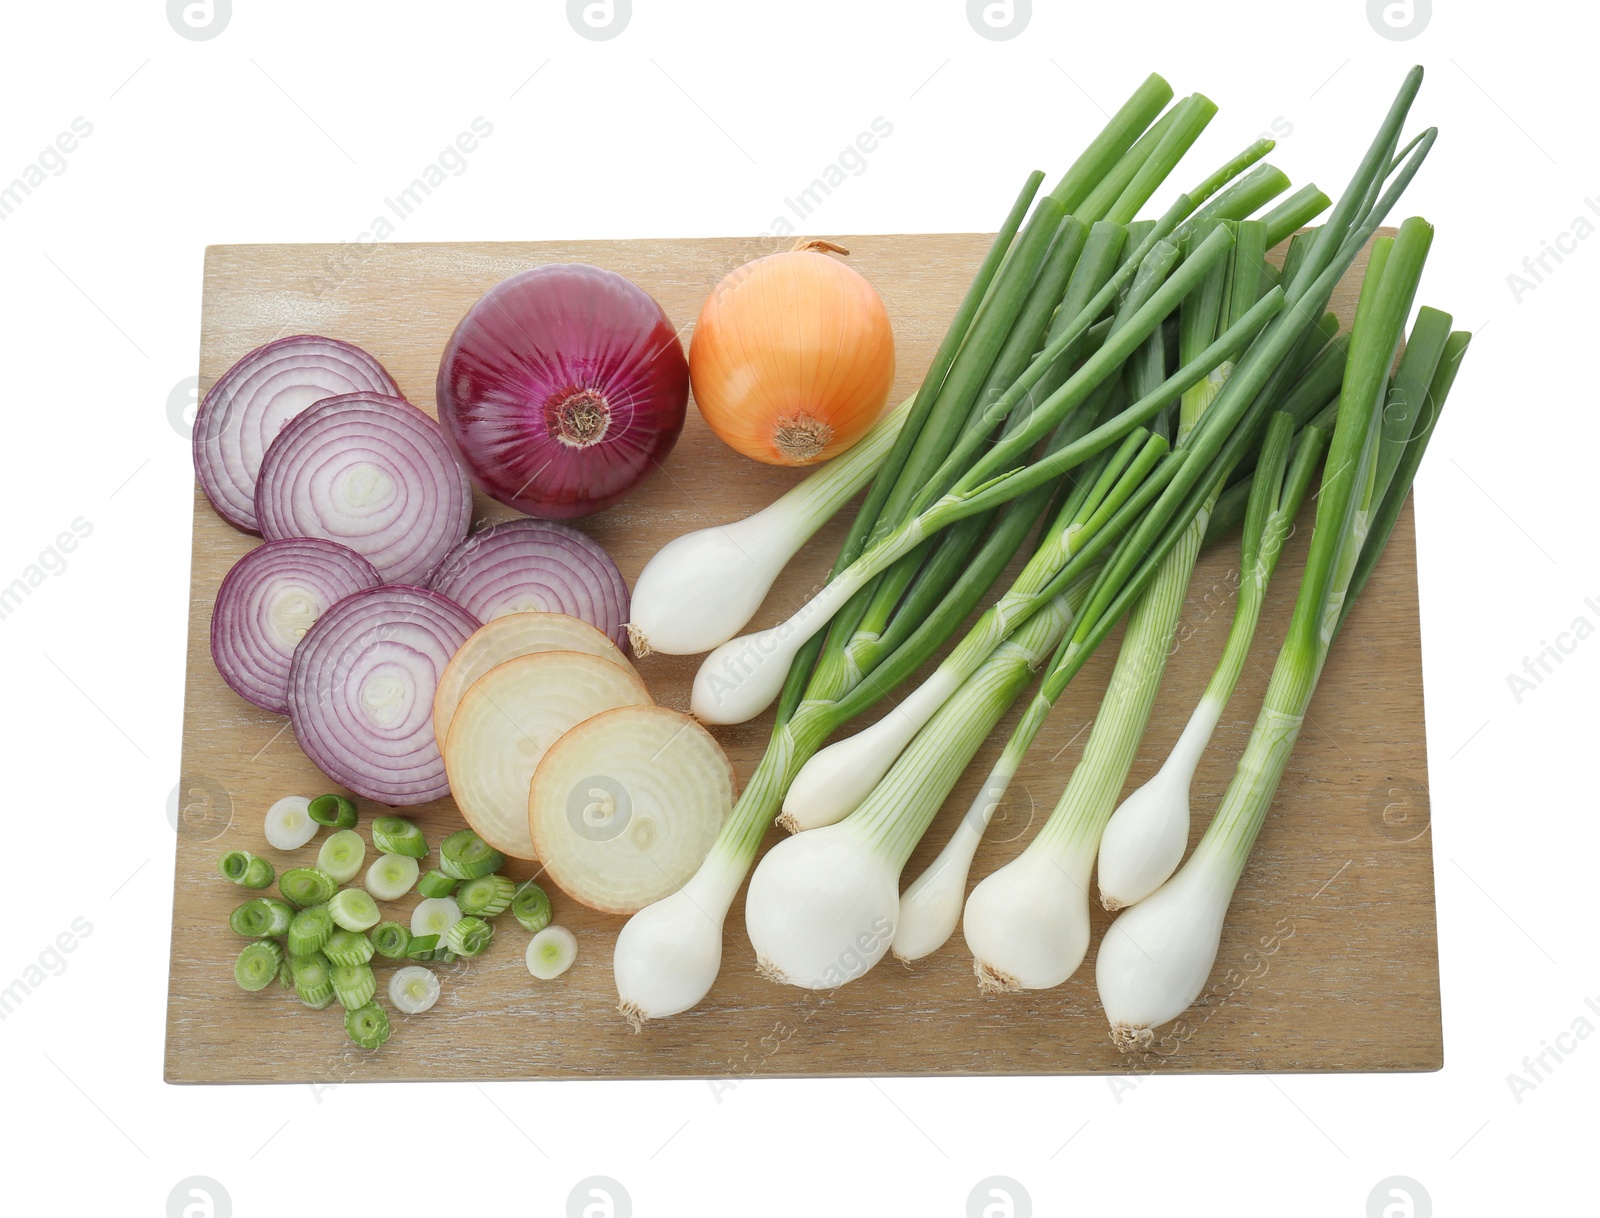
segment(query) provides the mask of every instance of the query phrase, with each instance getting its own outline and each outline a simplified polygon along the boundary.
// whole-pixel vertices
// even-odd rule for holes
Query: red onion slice
[[[444,764],[432,728],[432,705],[437,681],[456,650],[481,623],[459,606],[432,590],[402,585],[387,585],[350,595],[326,611],[297,647],[291,667],[289,709],[291,724],[303,751],[332,780],[365,797],[391,805],[421,804],[449,793]]]
[[[629,590],[614,562],[596,541],[574,528],[553,522],[523,519],[500,523],[470,536],[452,551],[429,579],[428,586],[456,602],[484,621],[510,613],[533,611],[564,613],[593,625],[626,652]]]
[[[556,264],[529,269],[498,284],[472,307],[458,326],[441,360],[437,382],[439,417],[451,444],[475,481],[487,494],[529,516],[568,520],[597,512],[621,500],[673,449],[684,422],[689,390],[688,365],[675,330],[654,298],[619,274],[583,264]]]
[[[325,399],[292,420],[271,444],[262,463],[255,499],[260,530],[265,538],[322,537],[350,547],[373,564],[386,583],[422,583],[466,534],[471,521],[471,485],[432,418],[400,398],[362,392]]]
[[[266,542],[240,559],[224,578],[215,597],[209,642],[216,667],[226,684],[248,702],[273,713],[288,714],[291,659],[300,640],[329,607],[351,595],[383,583],[374,566],[348,548],[324,539],[294,539]]]
[[[218,513],[238,530],[258,532],[254,499],[259,468],[268,446],[291,419],[323,398],[360,391],[399,396],[399,389],[384,367],[368,353],[346,342],[318,336],[302,335],[284,338],[252,350],[231,367],[207,393],[198,410],[193,431],[193,455],[198,480]]]

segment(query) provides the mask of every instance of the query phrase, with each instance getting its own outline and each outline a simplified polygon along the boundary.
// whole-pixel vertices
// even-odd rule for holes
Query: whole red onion
[[[444,352],[437,379],[438,416],[449,442],[475,481],[488,495],[526,514],[548,519],[571,519],[600,511],[623,499],[673,447],[684,423],[689,388],[687,362],[674,328],[653,298],[619,274],[583,264],[553,264],[518,273],[494,287],[467,312]]]

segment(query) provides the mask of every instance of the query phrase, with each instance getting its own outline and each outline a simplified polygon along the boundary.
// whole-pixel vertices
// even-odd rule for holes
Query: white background
[[[236,0],[229,26],[209,42],[180,38],[157,0],[6,6],[0,182],[20,173],[80,115],[94,130],[0,225],[6,373],[1,584],[82,516],[94,532],[0,629],[9,707],[4,985],[80,916],[94,925],[66,964],[0,1025],[6,1097],[6,1212],[160,1214],[180,1177],[220,1180],[239,1215],[377,1210],[559,1214],[580,1177],[620,1180],[637,1214],[965,1213],[969,1189],[990,1174],[1019,1180],[1039,1212],[1364,1214],[1373,1184],[1396,1173],[1421,1181],[1437,1214],[1545,1213],[1588,1186],[1600,1037],[1585,1041],[1519,1103],[1506,1078],[1600,999],[1592,933],[1599,642],[1583,642],[1537,690],[1514,699],[1506,677],[1580,615],[1600,624],[1600,582],[1593,551],[1594,339],[1600,241],[1585,242],[1519,303],[1506,279],[1600,197],[1593,133],[1592,21],[1572,7],[1441,4],[1413,41],[1381,38],[1360,3],[1037,4],[1025,31],[1007,42],[977,36],[959,0],[813,0],[805,5],[637,0],[627,30],[610,42],[580,38],[555,0],[463,0],[447,4]],[[719,1095],[706,1082],[311,1088],[170,1088],[160,1081],[173,838],[165,807],[178,772],[190,497],[189,447],[168,406],[196,368],[202,251],[208,243],[347,241],[479,114],[495,133],[395,234],[402,240],[752,235],[880,114],[895,131],[812,220],[824,232],[990,230],[1030,167],[1055,175],[1148,70],[1217,100],[1222,112],[1176,180],[1183,185],[1261,132],[1289,130],[1273,159],[1297,181],[1340,188],[1409,64],[1429,68],[1414,118],[1443,132],[1406,205],[1439,225],[1423,296],[1479,333],[1417,488],[1446,1067],[1431,1076],[1158,1077],[1121,1096],[1102,1079],[748,1082]]]

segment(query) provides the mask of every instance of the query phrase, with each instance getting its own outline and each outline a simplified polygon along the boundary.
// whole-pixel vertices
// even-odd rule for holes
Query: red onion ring
[[[213,605],[210,634],[211,653],[218,671],[227,685],[251,704],[277,714],[288,714],[291,659],[300,640],[328,608],[352,594],[379,586],[383,581],[371,564],[348,548],[324,539],[294,539],[267,542],[242,557],[223,578]]]
[[[510,613],[529,611],[559,612],[576,617],[597,628],[626,652],[629,592],[620,572],[605,550],[589,536],[569,526],[552,522],[523,519],[503,522],[472,535],[454,549],[430,577],[428,586],[453,600],[484,621]]]
[[[556,264],[526,270],[493,287],[461,320],[441,360],[436,387],[440,421],[452,446],[474,480],[488,495],[530,516],[568,520],[596,512],[619,502],[671,451],[683,426],[689,390],[688,365],[676,332],[655,299],[620,274],[581,264]]]
[[[364,392],[328,398],[294,418],[266,450],[256,491],[257,519],[263,536],[272,539],[297,536],[326,538],[350,547],[373,564],[386,583],[421,583],[466,534],[471,521],[471,485],[432,418],[400,398]]]
[[[346,597],[324,613],[295,650],[291,667],[289,709],[291,724],[303,751],[330,779],[363,796],[392,806],[426,803],[449,793],[444,764],[433,732],[432,705],[438,678],[455,652],[480,623],[459,606],[431,589],[387,584]]]
[[[286,423],[313,404],[327,397],[355,392],[370,392],[398,396],[399,389],[383,366],[368,353],[346,342],[318,336],[302,335],[281,339],[254,349],[239,360],[211,387],[198,409],[193,430],[193,452],[197,479],[218,513],[234,527],[252,534],[258,530],[254,500],[258,473],[265,451]]]

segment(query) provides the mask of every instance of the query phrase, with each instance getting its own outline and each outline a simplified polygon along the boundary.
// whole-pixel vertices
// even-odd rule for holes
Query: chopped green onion
[[[370,965],[364,963],[351,965],[333,964],[330,970],[330,978],[336,998],[342,1006],[349,1010],[361,1007],[370,1002],[376,990],[375,978]]]
[[[367,871],[365,879],[366,890],[378,900],[389,901],[398,899],[406,894],[416,882],[419,869],[415,858],[397,854],[382,854]]]
[[[352,1042],[365,1049],[376,1049],[386,1042],[390,1034],[390,1026],[386,1013],[375,1002],[369,1002],[355,1009],[347,1010],[345,1020],[346,1031]]]
[[[400,817],[387,816],[378,818],[372,823],[371,830],[373,843],[380,852],[418,859],[425,857],[428,852],[426,842],[420,828],[410,821]]]
[[[334,932],[322,949],[322,953],[333,965],[356,965],[369,963],[374,953],[374,945],[366,935],[342,927]]]
[[[234,969],[235,980],[241,988],[250,991],[258,991],[266,987],[277,977],[283,958],[283,950],[275,940],[259,940],[245,946],[238,955]]]
[[[324,903],[331,899],[338,889],[337,883],[332,876],[319,868],[304,867],[292,869],[283,873],[279,880],[279,890],[286,900],[301,908]]]
[[[314,905],[296,912],[287,930],[287,949],[292,956],[304,956],[320,951],[331,937],[335,928],[329,909],[326,905]]]
[[[550,923],[552,915],[551,904],[547,894],[540,886],[530,880],[521,885],[512,898],[510,909],[519,924],[530,932],[537,933],[545,929]]]
[[[309,954],[289,957],[289,961],[296,991],[304,1004],[315,1009],[325,1009],[333,1000],[334,994],[330,974],[330,962],[320,951]]]
[[[377,924],[381,916],[373,897],[362,889],[351,888],[338,891],[328,903],[330,914],[336,924],[348,931],[363,932]]]
[[[331,834],[323,843],[318,854],[317,866],[340,884],[350,883],[360,872],[365,860],[366,844],[363,838],[352,829],[341,829]]]
[[[385,958],[396,959],[404,957],[408,954],[413,938],[409,930],[398,922],[386,921],[373,928],[370,932],[369,937],[376,952]]]
[[[441,939],[439,934],[414,935],[410,938],[406,953],[408,958],[416,960],[432,959]]]
[[[404,1014],[418,1014],[429,1010],[438,1000],[440,993],[440,983],[432,970],[419,966],[408,966],[397,970],[391,978],[388,992],[390,1000]]]
[[[358,816],[357,807],[353,801],[342,795],[330,793],[319,796],[310,801],[307,809],[310,819],[317,824],[341,830],[353,828],[357,824]]]
[[[447,875],[460,880],[474,879],[497,871],[505,864],[505,856],[498,850],[490,846],[472,830],[464,829],[451,834],[442,843],[440,849],[441,868]]]
[[[275,874],[273,864],[244,850],[233,850],[222,855],[218,861],[218,872],[233,883],[252,889],[263,889],[271,885]]]
[[[475,916],[464,916],[451,925],[446,934],[446,943],[451,951],[470,958],[480,955],[488,947],[493,935],[493,926],[483,919]]]
[[[414,936],[432,935],[445,936],[451,927],[463,917],[462,913],[454,898],[425,898],[412,910],[411,929]]]
[[[230,914],[229,923],[234,933],[250,938],[276,938],[287,934],[295,911],[292,906],[276,898],[260,897],[241,904]]]
[[[318,826],[309,816],[307,810],[309,801],[299,796],[287,796],[274,803],[265,814],[264,832],[268,843],[276,849],[290,851],[300,848],[313,838]]]
[[[281,988],[292,992],[295,988],[292,969],[292,958],[285,955],[282,959],[278,973],[278,981]]]
[[[516,891],[516,883],[507,877],[499,875],[488,875],[462,883],[455,895],[458,904],[464,914],[485,917],[499,916],[510,904]]]
[[[527,946],[525,959],[529,973],[540,980],[549,980],[559,976],[570,968],[575,959],[577,948],[575,936],[566,928],[556,925],[551,925],[534,935]]]
[[[426,898],[445,897],[450,896],[456,888],[458,880],[439,869],[433,869],[422,875],[417,885],[420,895]]]

